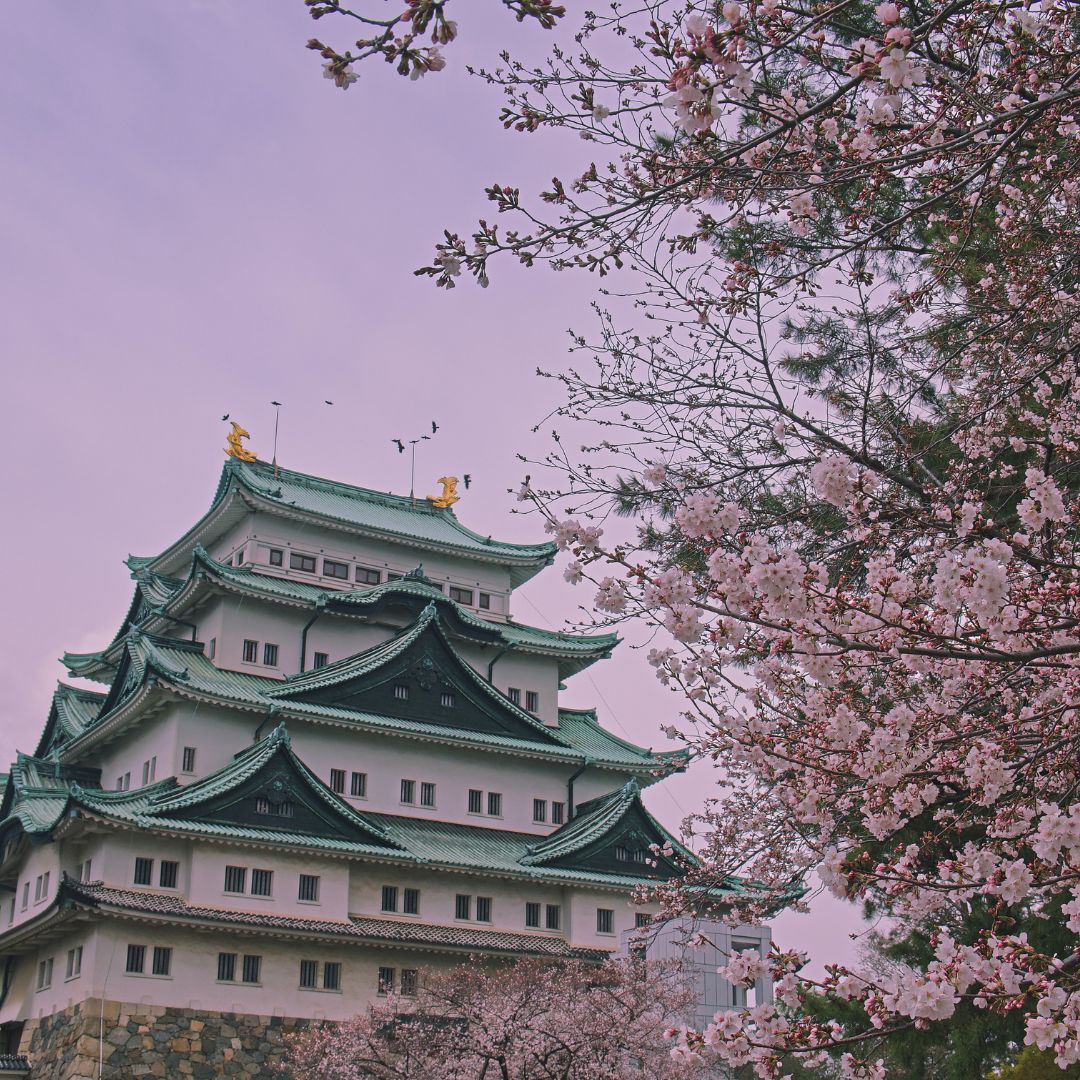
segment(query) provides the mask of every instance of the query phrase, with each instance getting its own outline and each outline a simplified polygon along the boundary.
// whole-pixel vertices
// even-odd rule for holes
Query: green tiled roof
[[[225,464],[211,508],[197,524],[165,552],[154,558],[136,558],[128,563],[134,567],[153,566],[162,569],[174,564],[178,556],[191,551],[208,520],[225,504],[233,493],[242,491],[261,508],[271,512],[275,506],[290,514],[302,514],[358,533],[510,567],[512,585],[522,584],[552,560],[555,548],[551,542],[524,545],[498,541],[471,531],[458,520],[453,510],[436,508],[424,498],[412,499],[280,468],[275,472],[271,465],[260,461],[249,463],[230,458]]]
[[[198,544],[193,551],[189,575],[183,579],[164,576],[140,566],[133,574],[138,586],[127,619],[110,645],[99,653],[65,653],[63,661],[71,673],[80,677],[109,679],[114,672],[119,645],[131,626],[144,624],[155,615],[170,616],[191,602],[183,598],[197,595],[191,586],[204,579],[266,599],[320,608],[334,615],[363,615],[397,597],[411,598],[416,604],[434,602],[442,612],[452,613],[451,632],[473,629],[481,638],[498,647],[502,646],[557,659],[560,679],[567,678],[607,655],[619,644],[618,634],[582,635],[552,631],[514,622],[498,622],[486,619],[453,600],[419,573],[377,585],[333,589],[275,576],[252,567],[234,567],[214,559]]]
[[[628,813],[635,810],[646,818],[682,857],[693,859],[693,855],[684,847],[646,811],[640,800],[640,786],[632,780],[620,789],[580,805],[574,818],[560,829],[532,845],[522,860],[529,865],[540,865],[558,860],[574,854],[592,845],[614,830]]]
[[[35,752],[39,755],[44,755],[82,734],[96,719],[105,700],[105,694],[84,690],[58,681],[57,688],[54,692],[49,717]]]
[[[344,722],[376,732],[426,738],[556,758],[570,762],[583,762],[587,759],[601,767],[625,769],[644,774],[679,763],[674,755],[651,754],[609,734],[593,722],[574,718],[585,714],[566,714],[573,718],[564,728],[554,729],[565,746],[480,732],[467,732],[453,728],[361,712],[338,706],[284,700],[278,695],[284,685],[282,681],[216,667],[203,653],[200,646],[173,639],[159,638],[135,631],[130,634],[126,649],[134,651],[141,671],[155,670],[162,682],[172,682],[182,692],[212,698],[225,704],[234,703],[314,720],[325,719]],[[90,735],[99,726],[110,720],[104,712],[85,734]]]

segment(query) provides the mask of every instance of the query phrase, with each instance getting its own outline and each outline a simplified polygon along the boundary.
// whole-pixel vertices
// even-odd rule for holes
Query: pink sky
[[[7,469],[2,556],[8,571],[3,620],[1,761],[35,747],[64,650],[101,648],[119,627],[132,593],[123,557],[160,551],[207,508],[221,467],[226,411],[251,430],[253,448],[269,457],[275,399],[284,402],[279,458],[287,466],[385,490],[408,491],[408,461],[389,441],[443,425],[418,461],[418,488],[427,491],[443,473],[472,473],[475,484],[456,509],[469,527],[507,539],[535,540],[538,522],[509,516],[515,504],[505,492],[524,472],[514,453],[543,454],[547,441],[529,430],[556,402],[556,388],[533,373],[565,364],[567,327],[589,329],[593,279],[502,265],[486,292],[466,282],[449,294],[414,276],[445,227],[465,230],[490,211],[482,189],[496,180],[538,190],[578,146],[504,132],[496,120],[500,98],[464,73],[465,63],[493,63],[499,47],[538,49],[537,35],[492,6],[487,29],[460,3],[461,40],[447,51],[451,68],[416,85],[372,64],[347,93],[322,80],[317,56],[302,47],[311,33],[342,42],[333,18],[312,25],[301,3],[192,0],[134,6],[120,0],[58,1],[8,7],[0,45],[0,125],[5,153],[0,182],[4,316],[0,323],[6,414],[0,432]],[[660,728],[677,714],[678,700],[657,685],[641,654],[624,645],[619,656],[571,682],[567,704],[598,704],[606,726],[645,745],[665,745]],[[851,909],[826,901],[809,917],[783,916],[776,925],[784,943],[809,949],[817,962],[850,955]],[[521,592],[514,613],[519,620],[558,627],[586,598],[553,570]],[[649,792],[649,805],[670,827],[703,802],[714,779],[701,768]]]

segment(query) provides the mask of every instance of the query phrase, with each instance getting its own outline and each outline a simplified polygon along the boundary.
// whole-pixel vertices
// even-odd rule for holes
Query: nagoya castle
[[[282,1055],[283,1034],[313,1020],[347,1018],[384,993],[414,994],[425,968],[462,963],[470,956],[600,959],[619,948],[621,934],[647,921],[649,910],[630,903],[636,885],[675,870],[652,846],[682,847],[642,806],[641,789],[686,762],[678,753],[655,753],[606,732],[593,710],[560,707],[562,683],[611,653],[618,638],[550,632],[512,619],[513,591],[553,562],[553,544],[511,544],[475,533],[458,520],[453,477],[438,497],[410,499],[269,466],[241,446],[239,428],[208,511],[161,554],[127,559],[135,591],[124,623],[100,651],[63,656],[72,677],[99,684],[97,691],[59,683],[37,744],[12,764],[0,810],[3,897],[0,917],[0,1074],[43,1078],[271,1076]]]

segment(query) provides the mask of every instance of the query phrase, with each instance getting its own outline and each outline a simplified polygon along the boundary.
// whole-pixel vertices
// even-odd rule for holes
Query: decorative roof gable
[[[580,805],[572,819],[558,830],[531,847],[521,860],[524,865],[564,868],[651,878],[670,878],[681,873],[676,857],[693,861],[695,857],[650,815],[641,801],[639,784],[632,780],[620,789]],[[672,852],[672,857],[652,852],[653,846]]]
[[[265,692],[270,697],[349,709],[451,728],[569,746],[559,735],[513,703],[483,679],[457,654],[450,641],[437,606],[431,602],[413,624],[383,643],[331,665],[292,677]]]
[[[224,767],[190,784],[169,790],[154,798],[143,812],[145,817],[162,821],[195,820],[205,824],[271,829],[277,832],[400,849],[383,828],[347,806],[293,753],[285,725],[281,724],[267,737],[241,753]]]
[[[58,681],[47,722],[35,752],[38,757],[47,756],[72,739],[77,737],[92,724],[99,714],[105,698],[105,694],[84,690]]]

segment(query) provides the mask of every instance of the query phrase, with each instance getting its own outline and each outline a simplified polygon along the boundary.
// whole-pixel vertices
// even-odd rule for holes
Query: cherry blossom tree
[[[838,896],[867,899],[903,926],[939,922],[928,963],[886,976],[836,968],[819,984],[802,977],[797,953],[771,958],[779,1000],[677,1037],[674,1054],[780,1075],[785,1053],[811,1065],[837,1058],[845,1077],[883,1077],[873,1039],[950,1020],[960,1004],[1024,1019],[1025,1040],[1065,1066],[1080,1061],[1080,611],[1077,344],[1080,333],[1080,9],[1068,0],[952,0],[944,3],[771,0],[719,3],[645,0],[585,14],[579,34],[536,68],[505,60],[481,76],[506,96],[501,120],[511,131],[575,133],[586,150],[579,170],[531,198],[507,182],[487,191],[500,222],[481,222],[469,236],[448,231],[423,273],[445,288],[467,275],[484,285],[496,259],[592,271],[609,289],[596,332],[572,340],[590,366],[560,374],[566,397],[555,423],[581,447],[556,434],[552,479],[524,485],[521,495],[545,513],[573,582],[590,582],[600,620],[641,619],[658,630],[649,662],[686,705],[675,733],[721,770],[718,798],[694,824],[703,862],[662,896],[668,911],[706,906],[711,887],[734,873],[760,882],[736,917],[759,917],[812,873]],[[810,992],[857,1004],[870,1022],[866,1031],[798,1011]],[[1070,935],[1062,947],[1040,947],[1024,929],[1025,919],[1056,919]],[[987,905],[990,924],[966,941],[945,930],[975,902]],[[749,983],[759,958],[733,956],[724,972]],[[636,528],[613,527],[611,513],[630,515]]]
[[[291,1052],[294,1076],[336,1080],[686,1080],[718,1074],[692,1062],[676,1061],[667,1050],[667,1031],[694,998],[677,969],[630,960],[610,960],[603,965],[528,959],[515,963],[485,964],[478,961],[423,975],[416,997],[388,996],[351,1021],[316,1028],[295,1039]]]

